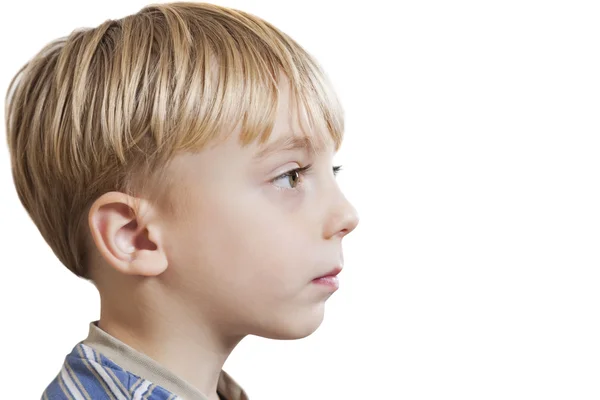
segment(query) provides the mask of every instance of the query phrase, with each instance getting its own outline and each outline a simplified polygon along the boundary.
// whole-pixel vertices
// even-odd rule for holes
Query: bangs
[[[342,108],[325,74],[314,58],[288,36],[267,22],[244,12],[219,8],[211,12],[213,6],[204,3],[200,10],[196,4],[184,8],[170,9],[168,5],[152,6],[140,11],[144,18],[158,18],[166,25],[161,33],[154,31],[154,45],[159,47],[155,53],[148,44],[149,54],[145,55],[137,49],[137,55],[150,60],[153,52],[158,58],[153,64],[156,88],[150,129],[159,148],[167,151],[169,158],[173,152],[201,150],[208,142],[220,139],[223,135],[233,131],[236,126],[241,126],[240,141],[244,146],[258,140],[261,144],[268,140],[275,122],[281,84],[289,84],[291,100],[301,126],[302,134],[312,142],[332,141],[336,150],[341,146],[344,127]],[[139,18],[124,22],[124,31],[131,30],[130,34],[123,37],[144,37],[143,32],[135,31],[144,26],[160,26],[160,24],[138,24]]]

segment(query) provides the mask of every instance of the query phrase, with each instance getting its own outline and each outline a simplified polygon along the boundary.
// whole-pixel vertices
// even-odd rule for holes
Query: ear
[[[161,234],[159,226],[151,220],[155,215],[151,204],[142,199],[132,197],[120,192],[108,192],[99,197],[91,206],[88,217],[88,222],[93,240],[99,252],[106,262],[116,270],[126,275],[157,276],[166,270],[168,263],[163,244],[161,242]]]

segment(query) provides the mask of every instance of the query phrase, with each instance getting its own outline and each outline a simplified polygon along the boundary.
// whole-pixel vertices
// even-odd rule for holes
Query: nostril
[[[339,234],[342,238],[344,237],[352,231],[354,229],[350,229],[344,228],[346,229],[342,229]]]

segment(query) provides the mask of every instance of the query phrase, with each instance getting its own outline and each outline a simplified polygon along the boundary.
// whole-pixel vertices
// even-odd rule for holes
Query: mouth
[[[341,271],[342,269],[341,267],[337,267],[332,270],[326,274],[312,280],[313,283],[327,287],[336,291],[339,287],[339,280],[337,276]]]
[[[332,277],[336,277],[342,270],[342,268],[340,267],[336,267],[324,275],[321,276],[317,278],[315,278],[315,280],[323,278]]]

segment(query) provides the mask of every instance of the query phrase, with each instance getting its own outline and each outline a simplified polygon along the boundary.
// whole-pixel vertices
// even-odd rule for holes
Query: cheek
[[[266,207],[255,205],[222,216],[227,222],[218,227],[219,233],[214,239],[213,248],[219,253],[214,256],[222,260],[221,264],[234,276],[230,278],[240,285],[240,291],[258,296],[262,293],[279,299],[293,295],[304,286],[314,266],[311,257],[314,257],[314,246],[310,246],[310,236],[303,220],[296,215],[284,213],[270,206]]]
[[[220,318],[227,316],[228,321],[235,321],[247,331],[258,332],[267,337],[280,338],[303,337],[316,329],[322,319],[322,298],[317,298],[310,281],[321,267],[315,235],[311,230],[315,225],[305,212],[290,212],[272,204],[273,199],[245,199],[205,202],[202,207],[191,207],[185,217],[173,225],[170,252],[174,254],[173,265],[177,278],[178,293],[186,292],[184,297],[196,299],[195,306]]]
[[[247,198],[242,201],[239,197],[237,201],[227,200],[223,201],[205,202],[201,207],[192,208],[173,231],[173,239],[174,245],[171,251],[177,254],[177,264],[192,266],[196,273],[204,275],[208,278],[249,289],[253,286],[277,288],[293,282],[293,277],[303,272],[302,267],[306,265],[308,255],[307,230],[302,219],[298,215],[278,209],[271,204],[269,199],[264,200]]]
[[[219,196],[196,196],[197,201],[185,201],[186,212],[182,213],[172,225],[170,231],[171,248],[169,254],[173,265],[178,271],[180,284],[202,296],[220,297],[235,294],[235,298],[227,301],[256,301],[264,305],[272,301],[291,299],[303,291],[314,273],[318,256],[315,252],[315,238],[318,232],[313,216],[314,207],[307,211],[305,195],[278,191],[270,187],[262,187],[257,190],[239,190],[226,195],[221,191]],[[214,292],[209,287],[224,288],[220,293]]]

